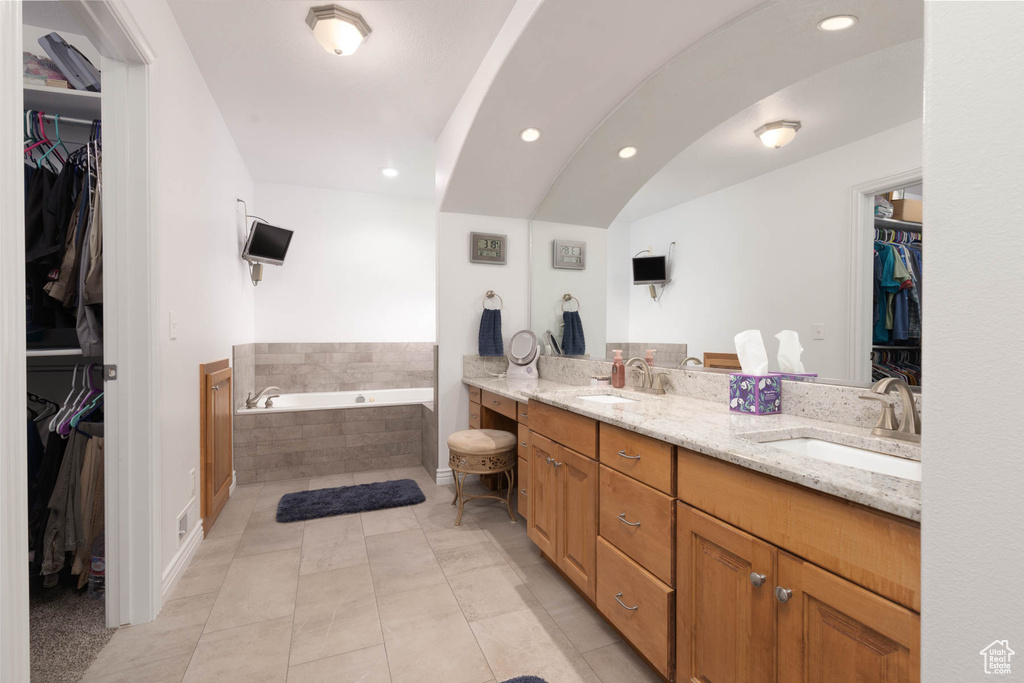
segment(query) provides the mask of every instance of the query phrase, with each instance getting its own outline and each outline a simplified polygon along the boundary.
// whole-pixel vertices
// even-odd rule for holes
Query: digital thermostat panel
[[[471,262],[476,263],[497,264],[502,265],[506,264],[507,236],[472,232],[471,236]]]
[[[553,267],[560,269],[568,269],[583,270],[586,266],[586,243],[579,241],[553,240]]]

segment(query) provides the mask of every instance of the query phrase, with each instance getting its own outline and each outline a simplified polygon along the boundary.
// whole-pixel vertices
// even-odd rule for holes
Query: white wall
[[[851,190],[854,186],[921,166],[921,123],[919,119],[631,223],[631,253],[653,246],[655,253],[666,253],[670,241],[677,241],[671,273],[672,280],[659,303],[652,301],[646,287],[631,287],[629,339],[689,344],[689,354],[700,357],[704,352],[734,352],[733,336],[744,329],[761,329],[773,364],[778,346],[772,335],[785,328],[800,333],[805,368],[826,377],[846,377],[853,342],[850,329]],[[826,340],[813,341],[814,323],[826,323]]]
[[[461,381],[463,355],[478,353],[478,337],[484,293],[492,289],[503,298],[502,333],[506,351],[509,338],[517,331],[528,327],[527,298],[529,226],[526,220],[440,212],[438,216],[437,338],[438,346],[438,479],[450,479],[452,473],[448,467],[447,438],[452,432],[468,428],[468,393]],[[470,232],[482,232],[507,235],[508,255],[506,265],[477,264],[469,262]]]
[[[154,254],[157,300],[156,326],[159,343],[154,355],[160,400],[159,418],[161,515],[161,553],[158,564],[166,570],[178,549],[177,519],[187,507],[194,523],[199,521],[198,500],[189,493],[189,472],[199,468],[199,364],[230,357],[232,345],[253,341],[253,293],[244,264],[239,258],[244,227],[235,200],[237,196],[252,203],[252,182],[222,118],[165,1],[131,3],[130,9],[157,58],[150,98],[154,116],[152,148],[156,174],[152,199],[156,215]],[[177,340],[169,340],[168,319],[173,310],[178,322]]]
[[[630,302],[632,291],[632,277],[630,231],[631,226],[628,222],[617,220],[612,222],[608,229],[607,244],[607,265],[608,277],[606,287],[606,340],[617,343],[629,340],[630,312]]]
[[[433,342],[435,338],[435,262],[436,216],[430,199],[413,199],[259,182],[255,188],[255,203],[249,211],[272,223],[295,231],[284,266],[264,266],[264,279],[255,290],[255,339],[260,342]]]
[[[540,337],[547,329],[552,331],[561,345],[562,295],[569,292],[578,299],[587,355],[599,358],[605,357],[606,307],[608,274],[607,267],[608,230],[600,228],[536,221],[530,223],[532,248],[531,269],[531,330]],[[586,267],[583,271],[558,269],[552,267],[552,243],[554,239],[581,241],[586,242]],[[575,310],[578,302],[567,302],[565,306],[566,310]]]
[[[1019,31],[1024,24],[1024,2],[927,2],[925,28],[925,114],[924,125],[925,187],[924,222],[929,228],[925,269],[929,287],[924,312],[924,362],[928,368],[929,399],[923,425],[924,450],[922,568],[923,682],[986,681],[979,652],[995,639],[1006,639],[1017,654],[1011,661],[1015,680],[1024,675],[1024,594],[1019,581],[1024,559],[1021,531],[1024,507],[1024,428],[1014,401],[1015,389],[1024,385],[1024,366],[1011,360],[983,366],[965,365],[965,357],[987,348],[1013,356],[1021,350],[1024,337],[1024,280],[1019,262],[1024,251],[1024,210],[1020,188],[1024,172],[1024,141],[1018,120],[1024,107],[1024,46]]]

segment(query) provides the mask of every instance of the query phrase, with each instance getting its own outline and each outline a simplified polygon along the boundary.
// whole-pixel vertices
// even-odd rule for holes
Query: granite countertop
[[[920,445],[872,436],[869,429],[790,415],[750,416],[730,412],[726,404],[675,395],[656,396],[608,387],[575,386],[543,379],[519,381],[489,378],[463,378],[464,383],[518,401],[535,400],[670,443],[781,479],[915,521],[921,520],[921,486],[919,482],[824,461],[779,449],[766,442],[787,438],[812,437],[920,461]],[[608,393],[637,399],[637,403],[605,404],[579,400],[580,396]]]

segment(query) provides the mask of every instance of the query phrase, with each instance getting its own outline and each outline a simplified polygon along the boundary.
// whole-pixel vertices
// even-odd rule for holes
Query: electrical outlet
[[[194,497],[196,493],[196,472],[195,468],[190,470],[189,479],[189,496]]]
[[[173,311],[169,311],[168,316],[168,331],[170,340],[176,340],[178,336],[178,319],[176,313]]]
[[[814,323],[814,340],[825,340],[825,323]]]

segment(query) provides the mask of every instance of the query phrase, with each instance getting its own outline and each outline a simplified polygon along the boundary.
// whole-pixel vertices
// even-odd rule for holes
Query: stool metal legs
[[[460,526],[465,503],[469,500],[480,499],[491,499],[504,502],[512,522],[516,523],[517,521],[511,507],[511,503],[513,487],[513,469],[507,469],[502,472],[507,483],[507,490],[505,495],[495,494],[482,494],[466,496],[464,490],[466,477],[470,473],[463,473],[460,481],[460,471],[453,470],[456,492],[451,506],[455,506],[458,501],[458,509],[455,526]]]

